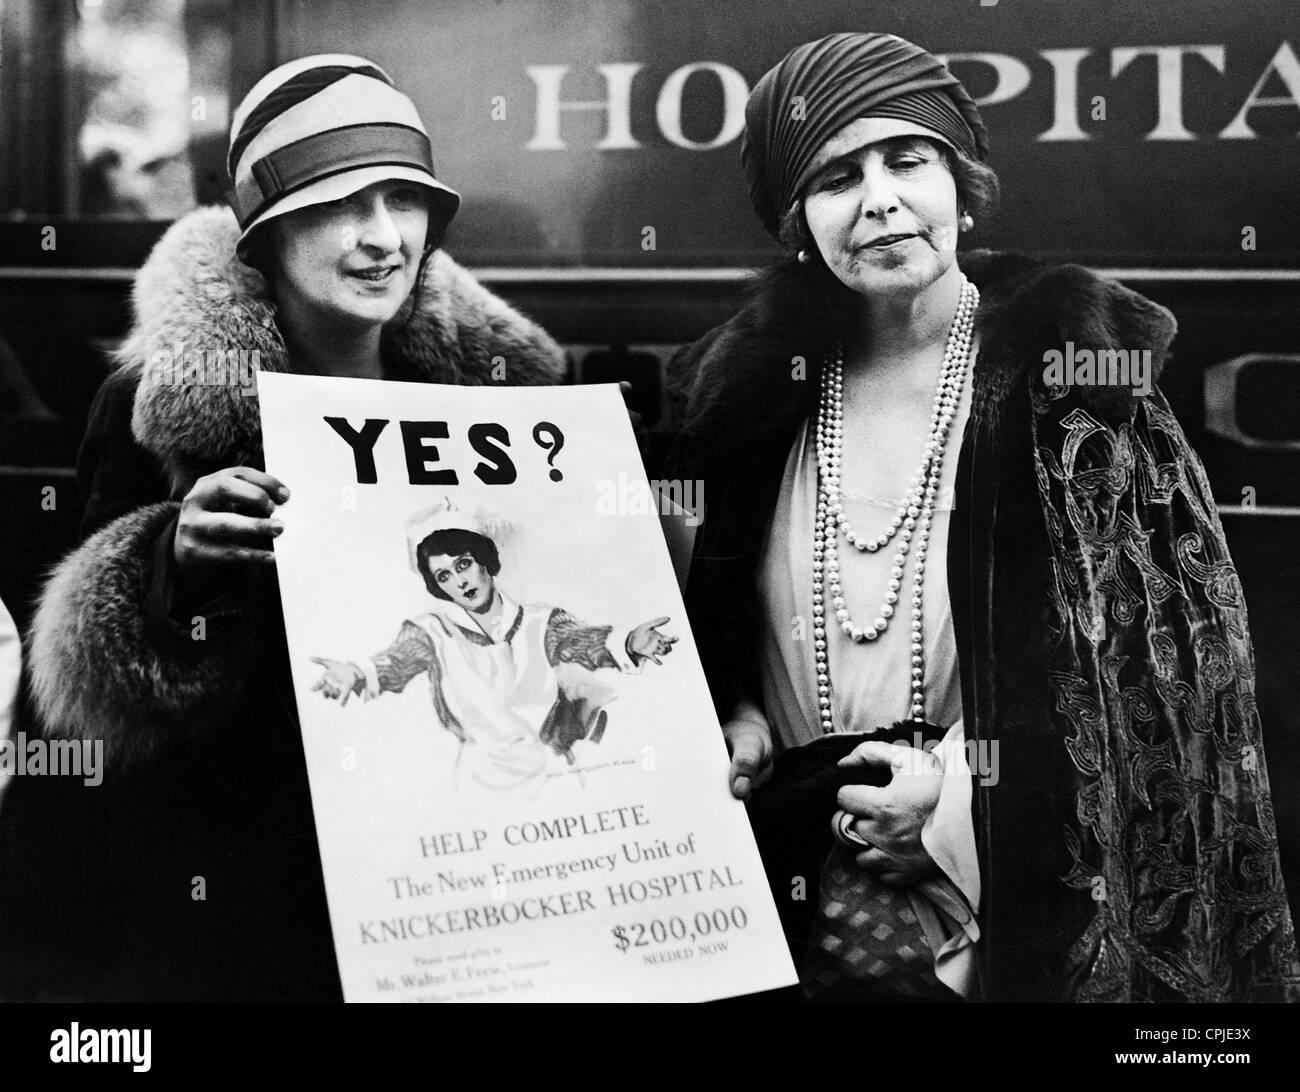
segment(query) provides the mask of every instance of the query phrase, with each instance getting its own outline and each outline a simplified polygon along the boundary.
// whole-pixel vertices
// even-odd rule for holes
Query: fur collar
[[[682,440],[696,452],[731,461],[765,439],[783,444],[817,404],[820,364],[834,337],[833,318],[815,281],[791,258],[778,263],[760,277],[741,312],[678,356],[671,379],[682,425]],[[1153,383],[1158,378],[1177,327],[1171,312],[1133,291],[1077,265],[1048,266],[1023,256],[979,250],[959,254],[960,267],[982,292],[976,319],[980,348],[974,372],[973,421],[994,420],[1019,380],[1036,374],[1040,386],[1044,352],[1072,340],[1077,348],[1150,349]],[[1128,387],[1077,386],[1082,404],[1109,422],[1128,417],[1135,395]],[[790,381],[800,359],[805,364],[802,382]]]
[[[140,372],[132,423],[136,440],[166,463],[174,482],[190,481],[217,466],[250,462],[262,464],[257,397],[243,394],[238,383],[214,384],[166,382],[172,355],[198,351],[208,360],[211,353],[256,354],[261,370],[292,370],[264,277],[235,258],[238,225],[230,209],[213,207],[195,210],[178,220],[163,236],[136,277],[133,293],[135,325],[118,354],[119,364]],[[492,381],[493,367],[504,362],[509,385],[562,383],[567,367],[562,350],[542,329],[490,292],[441,250],[427,264],[416,311],[404,322],[410,306],[383,332],[385,359],[404,377],[438,383],[480,384]]]

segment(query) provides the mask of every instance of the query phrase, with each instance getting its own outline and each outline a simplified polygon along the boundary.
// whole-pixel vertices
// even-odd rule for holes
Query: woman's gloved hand
[[[186,579],[210,575],[218,567],[238,564],[263,566],[274,564],[273,541],[283,530],[283,525],[273,517],[277,506],[289,500],[289,490],[275,477],[251,467],[240,466],[221,470],[199,479],[182,501],[173,550],[177,570]]]
[[[858,865],[879,876],[884,883],[910,886],[940,871],[921,841],[922,830],[938,804],[944,773],[942,763],[935,755],[917,748],[874,740],[862,743],[837,763],[842,769],[876,768],[891,775],[888,785],[849,784],[840,788],[837,799],[841,811],[833,818],[837,836],[845,844],[863,846],[855,859]]]
[[[753,790],[762,786],[772,776],[774,755],[770,728],[761,712],[743,702],[722,729],[731,757],[729,784],[732,795],[739,799],[747,799]]]

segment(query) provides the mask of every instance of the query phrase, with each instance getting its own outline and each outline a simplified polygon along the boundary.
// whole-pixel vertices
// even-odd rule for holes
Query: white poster
[[[789,985],[796,979],[744,809],[727,791],[728,760],[622,398],[616,386],[475,388],[260,373],[259,390],[267,470],[291,490],[275,552],[337,957],[348,1001],[602,1001],[705,1000]]]

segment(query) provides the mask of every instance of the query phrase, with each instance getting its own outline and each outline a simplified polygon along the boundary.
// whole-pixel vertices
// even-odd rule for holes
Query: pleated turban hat
[[[751,203],[768,232],[779,238],[779,223],[809,181],[816,154],[829,138],[858,118],[879,117],[908,121],[957,149],[971,159],[983,161],[988,155],[988,136],[976,106],[965,88],[936,57],[902,38],[880,33],[837,33],[795,48],[757,82],[747,102],[741,156]]]
[[[229,198],[243,232],[238,245],[242,256],[251,230],[273,218],[312,205],[333,202],[381,181],[408,181],[429,189],[434,213],[445,226],[459,209],[460,195],[435,177],[428,133],[412,101],[396,89],[387,73],[363,57],[328,53],[290,61],[264,76],[243,99],[233,116],[227,166],[235,185]]]

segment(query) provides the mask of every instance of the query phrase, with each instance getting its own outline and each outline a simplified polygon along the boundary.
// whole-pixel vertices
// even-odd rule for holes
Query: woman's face
[[[940,278],[954,263],[958,229],[957,186],[936,141],[908,132],[909,124],[884,117],[855,120],[827,141],[814,158],[814,173],[804,191],[804,210],[809,230],[826,264],[844,285],[864,296],[913,296]]]
[[[390,181],[373,184],[339,201],[297,210],[274,220],[278,234],[276,285],[279,296],[292,296],[299,307],[331,321],[364,326],[388,322],[398,311],[414,287],[429,225],[429,204],[426,189],[410,182]]]
[[[451,601],[469,611],[484,612],[491,606],[494,586],[493,577],[469,552],[455,557],[447,555],[431,555],[427,561],[427,567],[435,583]]]

